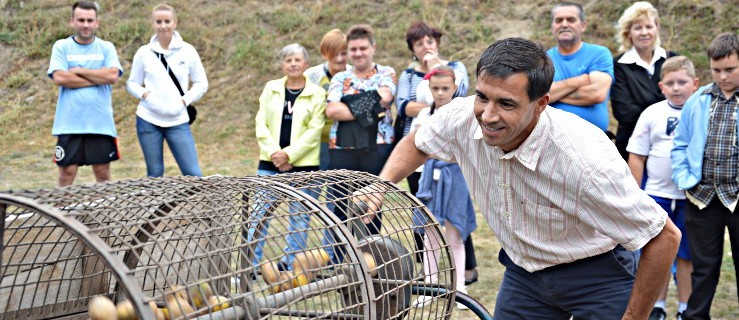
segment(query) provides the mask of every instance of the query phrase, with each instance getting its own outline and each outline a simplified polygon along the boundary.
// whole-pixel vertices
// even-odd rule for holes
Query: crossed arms
[[[550,89],[550,104],[553,102],[560,102],[578,106],[588,106],[606,101],[612,82],[612,78],[609,74],[599,71],[594,71],[588,74],[585,74],[559,81],[554,81]]]
[[[76,67],[72,67],[68,71],[60,70],[53,71],[53,80],[56,85],[68,88],[79,88],[100,85],[115,84],[119,77],[119,70],[115,67],[95,69],[91,69]]]

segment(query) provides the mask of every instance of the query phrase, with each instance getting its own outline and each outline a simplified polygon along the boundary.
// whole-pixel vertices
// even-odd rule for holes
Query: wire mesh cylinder
[[[444,319],[450,316],[455,284],[451,254],[443,239],[437,222],[415,198],[393,184],[366,173],[339,170],[257,177],[182,177],[128,180],[99,184],[30,191],[9,191],[0,193],[2,256],[0,267],[0,319],[36,319],[56,317],[87,318],[88,301],[94,296],[103,295],[118,303],[129,302],[140,319],[154,319],[159,311],[172,318],[240,319],[292,318],[353,319]],[[436,237],[443,245],[436,253],[438,273],[424,275],[418,256],[426,251],[416,248],[413,233],[424,229],[427,237]],[[355,191],[371,186],[383,186],[368,195],[382,199],[383,206],[375,213],[379,218],[366,225],[361,219],[369,216],[354,205]],[[443,287],[449,291],[421,308],[413,308],[417,286]]]

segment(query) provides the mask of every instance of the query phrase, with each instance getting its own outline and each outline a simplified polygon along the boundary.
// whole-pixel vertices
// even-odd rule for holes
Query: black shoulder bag
[[[184,96],[184,92],[181,87],[176,77],[173,72],[168,66],[168,64],[163,54],[156,52],[155,53],[159,56],[160,60],[168,72],[170,77],[177,88],[182,97]],[[197,111],[194,105],[191,104],[187,106],[187,110],[189,118],[189,124],[192,124],[196,119],[197,115]]]

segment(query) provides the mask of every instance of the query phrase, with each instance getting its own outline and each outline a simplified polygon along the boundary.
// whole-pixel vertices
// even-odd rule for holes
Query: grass
[[[480,53],[495,40],[511,36],[527,37],[551,46],[555,44],[549,32],[549,11],[555,0],[513,0],[491,1],[442,0],[315,2],[284,1],[268,3],[250,0],[198,1],[172,0],[171,4],[178,10],[178,30],[186,40],[198,48],[210,81],[209,91],[198,104],[199,116],[193,130],[204,174],[245,175],[254,173],[258,154],[253,129],[259,94],[267,81],[281,76],[276,60],[278,49],[290,43],[299,42],[309,50],[312,65],[320,63],[318,45],[323,33],[334,28],[348,29],[352,24],[367,23],[375,27],[377,47],[375,59],[378,63],[394,67],[399,74],[410,62],[410,54],[404,40],[405,31],[412,21],[423,20],[443,30],[441,51],[446,57],[464,62],[471,75],[471,87],[475,85],[474,69]],[[51,162],[54,139],[50,134],[54,114],[57,90],[46,74],[51,45],[56,40],[68,36],[72,30],[67,23],[71,2],[58,0],[44,1],[2,0],[0,6],[3,17],[0,21],[0,103],[0,190],[54,187],[58,171]],[[149,41],[152,32],[147,16],[158,0],[137,0],[115,1],[103,0],[101,4],[99,36],[116,44],[121,62],[126,72],[114,88],[115,115],[123,159],[111,165],[114,180],[145,176],[145,167],[135,133],[135,110],[137,101],[126,92],[125,85],[133,56],[138,48]],[[710,82],[705,47],[717,33],[739,29],[736,18],[739,8],[724,0],[675,0],[655,3],[662,17],[661,35],[664,47],[690,57],[696,65],[702,83]],[[480,282],[472,286],[470,292],[492,310],[495,294],[502,269],[496,259],[499,245],[480,217],[480,227],[474,234],[482,276]],[[616,53],[614,24],[620,14],[632,1],[585,1],[589,25],[584,37],[586,41],[605,45]],[[716,318],[737,318],[736,288],[731,265],[727,259],[713,310]],[[76,183],[93,183],[94,179],[89,168],[81,168]],[[180,175],[171,155],[166,151],[166,175]],[[465,319],[472,313],[462,312],[456,318]]]

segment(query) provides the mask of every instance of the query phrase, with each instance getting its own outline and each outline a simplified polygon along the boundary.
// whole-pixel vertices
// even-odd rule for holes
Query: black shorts
[[[117,138],[105,135],[91,134],[69,134],[67,135],[59,135],[57,144],[54,151],[53,162],[59,166],[64,167],[71,165],[91,165],[108,163],[119,159],[120,157]]]

